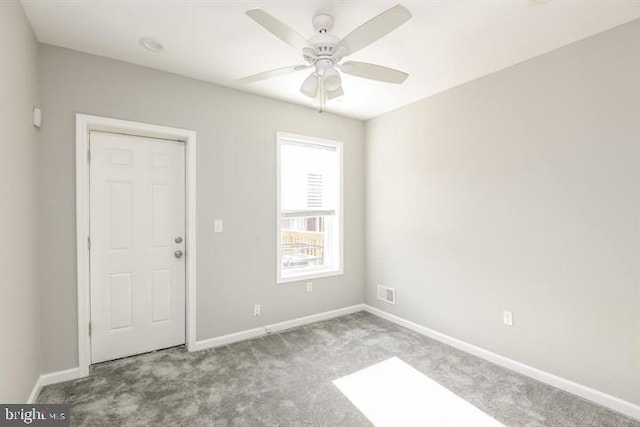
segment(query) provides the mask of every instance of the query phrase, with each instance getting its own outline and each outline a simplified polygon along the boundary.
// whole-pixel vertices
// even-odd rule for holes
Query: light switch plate
[[[214,232],[217,233],[222,233],[223,231],[223,220],[214,220]]]
[[[512,312],[508,311],[504,311],[503,314],[503,321],[504,325],[509,326],[513,326],[513,316]]]

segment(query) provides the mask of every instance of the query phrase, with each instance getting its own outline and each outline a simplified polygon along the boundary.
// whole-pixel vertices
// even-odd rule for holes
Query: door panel
[[[124,250],[131,249],[132,213],[132,185],[129,183],[108,183],[108,189],[109,193],[107,202],[109,206],[108,214],[109,218],[108,228],[109,232],[109,248],[113,250],[119,249]]]
[[[119,274],[113,274],[109,275],[108,285],[109,287],[108,292],[109,296],[108,307],[108,319],[109,331],[114,331],[131,327],[131,313],[132,309],[131,298],[131,273],[121,273]]]
[[[185,194],[184,145],[179,142],[97,132],[90,132],[91,157],[90,172],[90,227],[91,241],[90,258],[91,280],[92,363],[118,358],[185,343],[185,258],[175,258],[174,251],[185,251]],[[176,237],[182,237],[182,241],[176,244]]]
[[[169,321],[171,317],[170,313],[171,301],[171,270],[157,270],[150,272],[151,307],[151,322]]]

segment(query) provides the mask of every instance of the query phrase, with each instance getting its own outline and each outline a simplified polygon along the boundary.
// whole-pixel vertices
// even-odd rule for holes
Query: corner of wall
[[[37,167],[38,133],[32,124],[32,110],[39,102],[38,56],[39,52],[37,40],[21,4],[18,0],[2,1],[0,13],[0,74],[2,78],[0,82],[0,115],[2,134],[0,138],[0,211],[1,221],[0,248],[1,276],[0,366],[1,376],[0,401],[12,403],[24,402],[35,398],[42,364],[38,265],[37,252],[37,214],[38,210]]]

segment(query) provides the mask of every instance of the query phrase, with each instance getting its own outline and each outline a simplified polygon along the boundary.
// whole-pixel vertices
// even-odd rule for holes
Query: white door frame
[[[88,150],[90,130],[181,141],[185,143],[186,223],[186,299],[186,320],[186,346],[189,351],[195,351],[196,335],[196,168],[196,131],[82,114],[76,114],[76,216],[78,331],[78,359],[81,378],[88,375],[91,357],[89,332],[90,312],[90,269],[88,245],[90,212],[89,205],[89,191],[90,187]]]

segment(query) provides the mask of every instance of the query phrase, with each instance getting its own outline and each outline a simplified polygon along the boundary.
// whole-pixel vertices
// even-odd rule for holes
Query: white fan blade
[[[247,15],[274,35],[286,43],[297,49],[309,48],[314,49],[303,37],[288,26],[267,13],[261,9],[253,9],[246,12]]]
[[[346,74],[368,79],[390,83],[401,84],[408,78],[408,74],[398,70],[374,64],[354,61],[349,61],[339,65],[339,69]]]
[[[352,54],[379,39],[393,30],[411,18],[411,13],[402,5],[398,4],[368,21],[348,34],[338,45],[338,48],[343,45],[347,50],[347,54]]]
[[[327,91],[327,99],[330,100],[334,99],[343,95],[344,95],[344,92],[342,88],[341,87],[333,91]]]
[[[253,75],[238,79],[238,82],[247,84],[248,83],[252,83],[258,81],[275,77],[293,72],[304,70],[310,68],[310,65],[293,65],[263,72]]]

